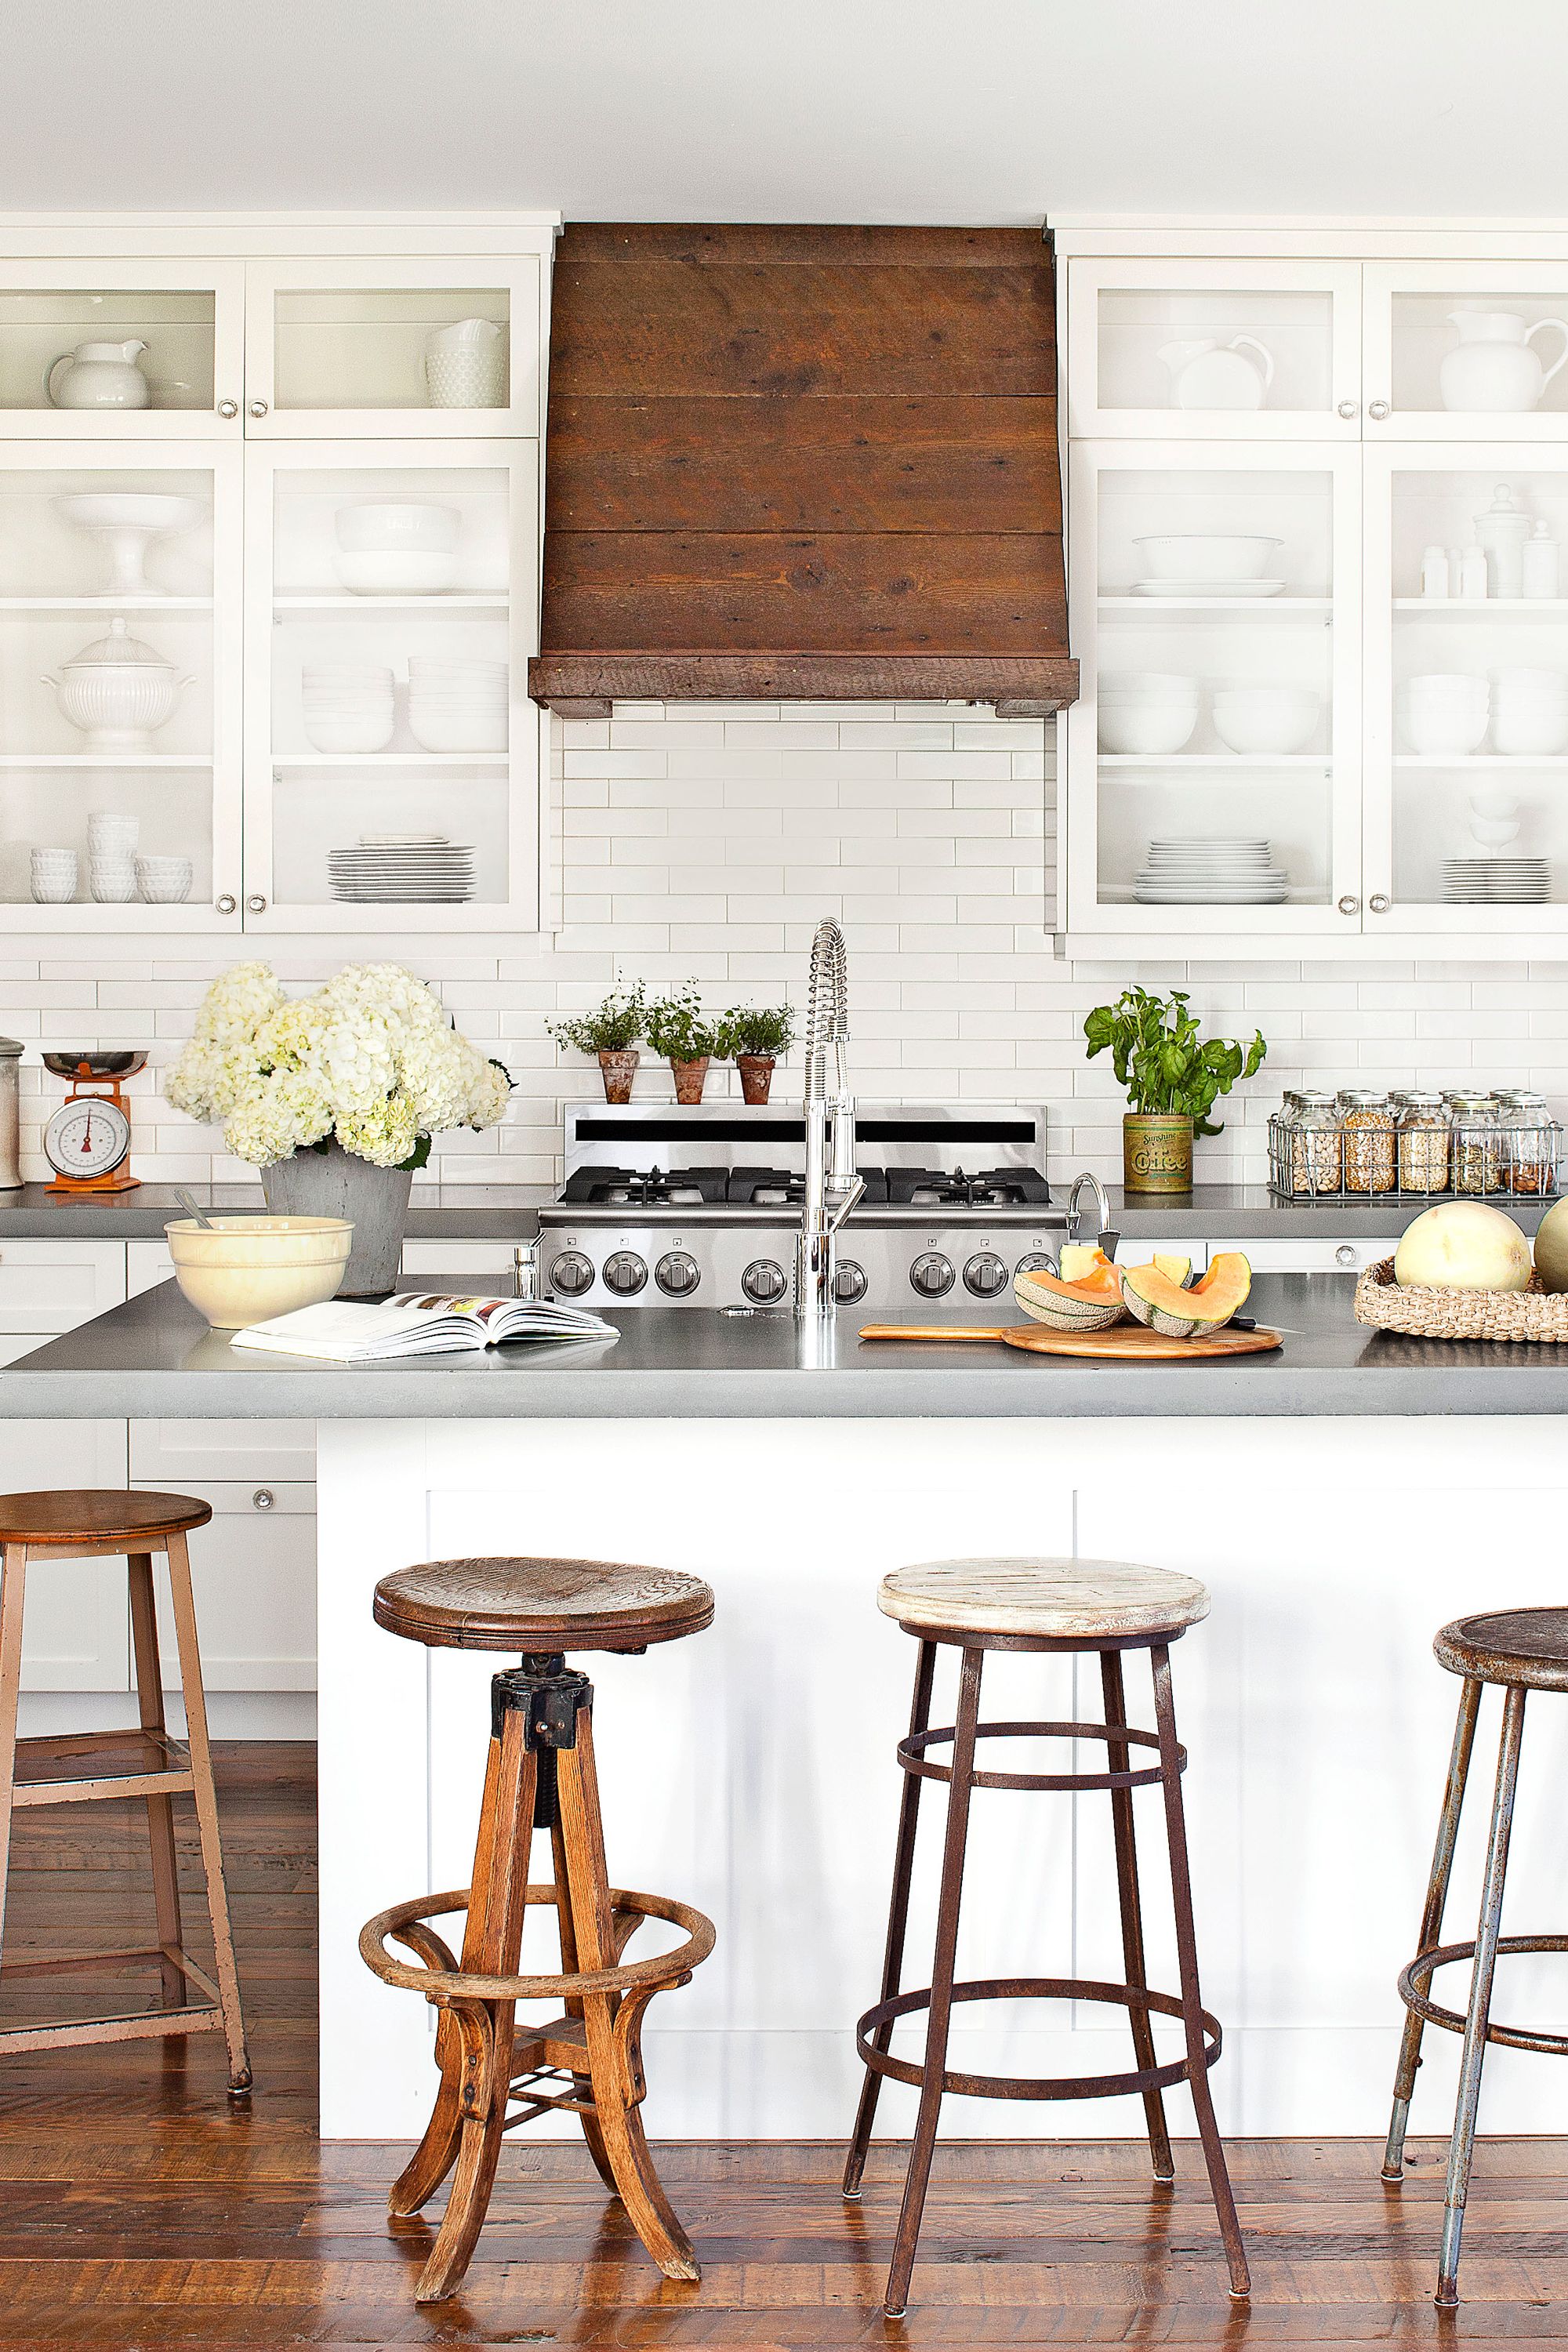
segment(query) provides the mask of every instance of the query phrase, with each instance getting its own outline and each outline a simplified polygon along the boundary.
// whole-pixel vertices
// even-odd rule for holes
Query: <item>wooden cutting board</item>
[[[1065,1332],[1037,1324],[1005,1327],[874,1325],[863,1327],[858,1335],[863,1341],[911,1340],[944,1343],[1000,1342],[1026,1351],[1057,1356],[1118,1360],[1200,1360],[1277,1350],[1283,1345],[1280,1335],[1272,1329],[1225,1330],[1206,1338],[1170,1339],[1135,1323],[1094,1332]]]

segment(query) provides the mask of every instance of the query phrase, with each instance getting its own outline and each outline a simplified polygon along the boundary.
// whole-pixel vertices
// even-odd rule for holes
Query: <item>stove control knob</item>
[[[834,1292],[836,1304],[853,1304],[863,1298],[868,1287],[868,1279],[864,1269],[857,1261],[846,1258],[838,1262],[835,1276]]]
[[[550,1268],[549,1280],[551,1289],[570,1297],[579,1297],[592,1286],[595,1271],[591,1261],[580,1251],[567,1249],[556,1256]]]
[[[1015,1276],[1030,1273],[1047,1272],[1054,1275],[1057,1271],[1056,1262],[1048,1253],[1044,1251],[1034,1251],[1026,1254],[1018,1260],[1015,1269]]]
[[[963,1270],[963,1278],[966,1288],[973,1295],[983,1297],[994,1297],[1005,1287],[1008,1279],[1006,1266],[1000,1257],[991,1252],[981,1252],[967,1261]]]
[[[742,1276],[741,1286],[744,1297],[754,1305],[771,1305],[782,1297],[786,1287],[785,1276],[780,1265],[770,1260],[756,1260],[748,1265]]]
[[[913,1289],[922,1297],[934,1299],[945,1296],[952,1287],[955,1276],[952,1262],[941,1252],[928,1252],[917,1258],[910,1269],[910,1277]]]
[[[641,1256],[632,1251],[616,1251],[606,1260],[603,1272],[605,1285],[616,1297],[633,1297],[644,1288],[647,1278],[647,1265]]]
[[[668,1296],[679,1297],[688,1296],[696,1290],[700,1281],[700,1271],[695,1259],[683,1251],[672,1251],[662,1256],[655,1267],[655,1277],[658,1287]]]

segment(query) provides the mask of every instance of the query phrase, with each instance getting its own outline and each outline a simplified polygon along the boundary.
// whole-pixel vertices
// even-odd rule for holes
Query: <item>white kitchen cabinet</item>
[[[143,445],[197,438],[238,439],[241,434],[245,359],[244,270],[235,260],[147,255],[135,257],[0,257],[0,439],[38,439],[57,443],[98,439],[108,425],[121,442]],[[145,345],[135,362],[148,383],[147,406],[113,412],[56,407],[45,384],[55,362],[86,342],[125,343],[134,341]],[[54,379],[65,394],[63,368]]]
[[[1370,262],[1363,267],[1363,341],[1367,439],[1536,444],[1568,441],[1568,364],[1557,365],[1568,356],[1568,253],[1559,259],[1479,258],[1457,251],[1451,257]],[[1444,362],[1461,342],[1460,320],[1468,340],[1501,338],[1515,348],[1516,328],[1542,326],[1530,340],[1542,381],[1536,404],[1518,411],[1467,404],[1467,383],[1457,369],[1445,373]],[[1505,369],[1530,376],[1528,362],[1494,363],[1500,380]]]
[[[190,1538],[190,1556],[205,1689],[209,1691],[311,1691],[315,1685],[315,1492],[313,1485],[184,1478],[179,1488],[210,1503],[215,1517]],[[163,1577],[156,1577],[163,1668],[166,1685],[177,1685],[177,1653]],[[132,1485],[156,1486],[157,1480],[138,1475]]]
[[[446,1277],[483,1284],[487,1289],[510,1297],[514,1292],[516,1244],[511,1242],[460,1241],[413,1242],[405,1244],[402,1259],[402,1276],[408,1279]]]

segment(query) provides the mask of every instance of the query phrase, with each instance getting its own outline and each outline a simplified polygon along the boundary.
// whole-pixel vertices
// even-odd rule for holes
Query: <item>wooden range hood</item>
[[[1049,243],[1034,229],[575,225],[559,239],[553,278],[541,653],[530,665],[530,694],[566,715],[604,716],[615,700],[963,700],[1019,716],[1048,713],[1077,698],[1077,665],[1068,655],[1056,391],[1054,274]]]

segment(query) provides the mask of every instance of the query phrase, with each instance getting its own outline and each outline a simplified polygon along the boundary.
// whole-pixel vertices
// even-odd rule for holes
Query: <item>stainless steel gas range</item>
[[[597,1307],[640,1303],[788,1308],[804,1177],[805,1126],[799,1106],[573,1106],[566,1113],[565,1182],[558,1198],[541,1212],[539,1276],[545,1293]],[[1045,1110],[979,1104],[964,1109],[861,1104],[857,1108],[857,1161],[867,1190],[839,1234],[836,1291],[839,1305],[878,1314],[946,1298],[992,1300],[1006,1293],[1018,1268],[1054,1263],[1068,1227],[1066,1211],[1052,1204],[1045,1178]]]

